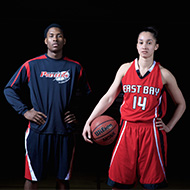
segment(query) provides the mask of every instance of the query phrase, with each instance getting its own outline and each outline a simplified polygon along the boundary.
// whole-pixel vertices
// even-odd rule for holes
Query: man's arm
[[[23,86],[27,84],[28,82],[28,78],[27,71],[28,65],[25,63],[19,68],[10,80],[6,86],[4,90],[4,94],[7,100],[12,107],[16,110],[18,114],[20,114],[24,115],[25,112],[28,111],[28,107],[27,106],[23,101],[20,95],[22,92],[23,94],[22,90]]]

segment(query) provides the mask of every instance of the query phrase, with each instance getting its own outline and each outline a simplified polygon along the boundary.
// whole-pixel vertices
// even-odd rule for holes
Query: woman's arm
[[[160,130],[165,130],[166,132],[170,132],[176,124],[178,121],[182,116],[186,108],[186,105],[185,100],[181,91],[178,86],[175,78],[167,69],[163,68],[161,68],[162,78],[163,82],[165,85],[167,90],[176,106],[175,112],[170,120],[167,125],[164,124],[161,118],[158,118],[157,123],[156,121],[156,126],[159,127]]]
[[[92,143],[91,139],[91,135],[90,126],[92,121],[97,117],[104,113],[112,104],[116,98],[119,94],[121,90],[121,81],[123,77],[127,71],[131,64],[130,63],[128,64],[123,64],[119,69],[114,80],[114,81],[107,92],[100,100],[94,109],[90,116],[86,122],[85,126],[84,127],[83,132],[82,134],[85,141]]]

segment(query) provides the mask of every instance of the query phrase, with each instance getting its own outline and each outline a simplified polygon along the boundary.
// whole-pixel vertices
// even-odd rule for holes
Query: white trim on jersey
[[[156,61],[154,61],[152,65],[148,70],[148,72],[151,72],[155,66],[156,65]],[[138,70],[139,70],[138,61],[137,57],[135,60],[135,69]]]
[[[110,164],[111,167],[113,161],[118,148],[121,140],[127,124],[127,122],[126,120],[122,131],[121,130],[121,134],[118,141],[116,147],[115,145],[115,150],[114,150]]]
[[[28,154],[27,143],[27,139],[29,135],[30,131],[30,128],[28,128],[25,134],[25,143],[26,157],[28,164],[30,172],[30,174],[32,179],[30,180],[35,181],[37,181],[37,179],[35,175],[34,171],[31,164],[30,158]]]
[[[166,177],[166,175],[163,163],[161,157],[160,150],[158,144],[157,132],[156,131],[155,120],[156,118],[153,119],[153,124],[154,134],[156,146],[158,155],[162,170],[164,174],[165,180],[167,180]]]
[[[159,159],[162,169],[162,170],[164,174],[166,180],[166,175],[163,163],[161,158],[160,151],[159,149],[157,136],[156,129],[155,121],[158,116],[158,108],[161,104],[162,100],[162,94],[159,99],[158,107],[157,105],[155,108],[155,118],[153,120],[153,124],[154,134],[156,145],[158,155]]]
[[[72,155],[72,158],[71,158],[69,171],[66,177],[65,176],[65,180],[70,180],[72,172],[73,163],[75,152],[75,146],[77,145],[74,144]]]
[[[162,100],[162,94],[159,98],[159,101],[158,106],[155,107],[155,118],[159,117],[158,116],[158,108],[161,104]]]

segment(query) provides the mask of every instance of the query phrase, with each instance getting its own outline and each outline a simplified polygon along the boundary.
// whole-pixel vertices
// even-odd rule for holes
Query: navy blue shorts
[[[49,167],[54,169],[52,170],[55,174],[56,178],[62,180],[69,180],[71,172],[73,159],[75,150],[74,142],[74,138],[72,134],[66,136],[62,135],[54,134],[40,134],[35,132],[29,128],[28,128],[25,135],[25,147],[26,151],[25,162],[25,178],[32,181],[39,181],[44,178],[49,171]]]

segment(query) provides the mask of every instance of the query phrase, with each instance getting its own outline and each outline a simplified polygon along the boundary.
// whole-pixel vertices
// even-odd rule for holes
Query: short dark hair
[[[48,37],[47,36],[47,32],[48,34],[49,29],[54,27],[59,28],[63,33],[63,27],[61,25],[54,23],[52,24],[50,24],[44,31],[44,38]]]
[[[158,31],[155,27],[152,26],[146,27],[142,29],[139,33],[138,37],[140,34],[140,33],[145,32],[150,32],[152,34],[156,41],[156,43],[159,43],[159,40]]]

